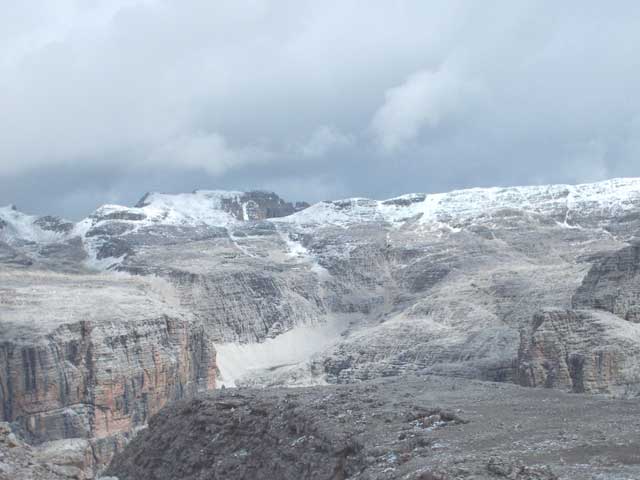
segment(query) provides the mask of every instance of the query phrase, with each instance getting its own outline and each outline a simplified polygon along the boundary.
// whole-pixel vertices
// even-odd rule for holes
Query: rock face
[[[196,190],[191,194],[210,202],[211,209],[226,212],[238,220],[243,221],[254,221],[287,216],[310,206],[305,202],[286,202],[274,193],[263,191],[240,192],[220,191]],[[165,201],[172,203],[174,195],[165,195],[154,193],[147,193],[134,207],[141,208]]]
[[[617,316],[604,312],[581,310],[557,310],[542,312],[534,316],[531,330],[523,334],[518,359],[520,383],[525,386],[543,386],[549,388],[564,388],[578,393],[589,392],[610,393],[622,396],[630,396],[639,392],[640,378],[640,325],[632,324]]]
[[[88,443],[97,467],[104,465],[129,436],[166,403],[215,387],[215,348],[204,330],[167,295],[171,287],[162,283],[108,276],[71,275],[6,271],[0,274],[3,287],[0,291],[2,321],[0,325],[0,420],[12,423],[19,434],[33,444],[70,438],[81,439]]]
[[[634,244],[611,252],[599,253],[594,256],[592,265],[572,298],[573,310],[540,312],[534,316],[531,326],[523,329],[518,359],[519,382],[523,385],[567,388],[575,392],[598,392],[630,397],[640,392],[640,326],[638,314],[640,310],[640,249]]]
[[[634,323],[640,323],[640,245],[635,244],[604,255],[595,262],[586,276],[573,298],[573,304],[575,308],[591,308],[605,310]]]
[[[61,480],[71,478],[82,479],[86,478],[80,469],[73,471],[67,466],[61,466],[47,462],[43,459],[38,458],[39,449],[35,448],[19,439],[12,431],[10,424],[0,421],[0,480]],[[87,465],[90,460],[86,459]]]

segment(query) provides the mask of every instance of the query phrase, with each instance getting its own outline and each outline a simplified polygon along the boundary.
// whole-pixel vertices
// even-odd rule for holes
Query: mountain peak
[[[46,216],[40,217],[26,214],[18,210],[15,205],[12,204],[4,207],[0,207],[0,239],[8,243],[21,242],[49,243],[58,241],[72,230],[74,225],[70,222],[58,217],[50,216]]]
[[[201,189],[188,193],[169,194],[165,193],[148,192],[137,202],[134,208],[148,210],[148,213],[160,211],[174,213],[176,216],[194,221],[202,220],[203,223],[224,225],[236,221],[244,221],[261,220],[289,215],[310,206],[305,202],[290,203],[284,200],[273,192],[258,190],[244,192],[240,191],[212,190]]]

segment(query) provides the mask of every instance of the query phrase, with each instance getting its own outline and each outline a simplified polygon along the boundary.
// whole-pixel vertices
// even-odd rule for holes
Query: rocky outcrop
[[[591,308],[605,310],[634,323],[640,323],[640,245],[635,244],[598,257],[589,271],[573,298],[573,308]]]
[[[47,442],[37,445],[32,445],[22,440],[12,430],[11,424],[4,422],[0,422],[0,480],[87,480],[95,478],[94,472],[96,465],[96,460],[90,441],[83,439],[60,440]],[[105,477],[101,477],[97,480],[115,480]]]
[[[215,387],[215,349],[203,327],[178,308],[170,297],[171,289],[160,281],[150,282],[138,279],[97,276],[70,276],[42,273],[2,272],[2,279],[10,281],[11,287],[0,290],[0,312],[3,321],[0,325],[0,420],[12,423],[17,432],[32,444],[68,439],[81,439],[88,444],[97,469],[101,467],[150,417],[168,402],[188,397]]]
[[[562,388],[579,393],[585,392],[608,393],[620,396],[631,396],[639,390],[640,380],[640,325],[633,324],[607,312],[583,310],[549,310],[535,314],[531,327],[522,331],[520,348],[518,355],[518,380],[521,385],[533,387]]]
[[[309,207],[307,202],[287,202],[274,193],[265,191],[234,192],[195,190],[192,195],[201,197],[211,202],[211,207],[229,213],[236,219],[242,221],[255,221],[286,216]],[[143,208],[152,204],[163,194],[147,193],[136,203],[135,208]],[[126,219],[144,219],[143,214],[130,213]],[[117,217],[110,218],[123,218],[121,215]]]
[[[640,388],[640,247],[635,244],[613,251],[596,253],[590,259],[593,263],[572,298],[572,309],[543,311],[534,315],[531,325],[522,329],[518,361],[518,380],[523,385],[565,388],[575,392],[600,392],[623,396],[634,395]]]
[[[259,342],[273,335],[273,328],[286,331],[299,326],[316,324],[327,313],[314,278],[302,275],[282,275],[277,272],[254,270],[234,270],[223,272],[213,270],[206,273],[197,274],[178,271],[172,272],[169,277],[180,293],[182,303],[188,306],[205,325],[210,335],[218,342]]]
[[[113,461],[107,472],[121,480],[272,479],[336,480],[349,478],[375,480],[553,480],[640,479],[639,444],[636,419],[640,411],[640,402],[614,400],[601,396],[586,397],[547,389],[527,389],[511,385],[432,376],[380,379],[348,385],[327,385],[310,388],[282,389],[227,389],[169,406],[151,420],[149,428],[142,432]]]
[[[305,202],[286,202],[274,193],[262,191],[250,191],[242,194],[236,199],[223,201],[223,208],[233,214],[237,219],[247,221],[247,220],[256,221],[287,216],[301,210],[306,208],[310,205]]]
[[[43,216],[34,221],[34,224],[44,230],[49,231],[66,234],[70,233],[74,229],[74,224],[59,217],[49,216]]]
[[[19,439],[13,432],[9,423],[0,422],[0,480],[66,480],[72,478],[78,480],[86,479],[82,469],[67,465],[59,465],[39,458],[40,449],[32,446]],[[89,459],[83,458],[88,463]]]

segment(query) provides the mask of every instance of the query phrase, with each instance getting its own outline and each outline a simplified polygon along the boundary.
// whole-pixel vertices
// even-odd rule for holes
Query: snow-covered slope
[[[613,218],[624,215],[632,209],[640,207],[640,178],[621,178],[596,183],[576,185],[554,185],[511,187],[475,188],[435,194],[410,194],[386,200],[375,200],[356,198],[318,203],[300,212],[279,220],[309,226],[327,224],[343,226],[364,221],[402,222],[414,218],[423,223],[443,222],[452,224],[471,220],[504,209],[518,209],[533,213],[547,215],[567,225],[590,216]]]
[[[614,218],[627,214],[630,210],[640,207],[640,178],[621,178],[595,183],[576,185],[555,185],[479,188],[466,189],[434,194],[413,193],[385,200],[358,198],[319,202],[289,215],[272,217],[255,212],[260,201],[248,197],[252,194],[237,191],[205,190],[182,194],[147,194],[136,207],[105,205],[80,223],[88,228],[110,220],[131,222],[138,228],[152,225],[232,227],[246,221],[261,220],[305,226],[337,225],[342,226],[362,222],[385,222],[397,224],[413,219],[423,224],[434,223],[447,223],[451,225],[487,216],[504,209],[516,209],[531,213],[549,216],[560,223],[572,226],[587,218]]]
[[[129,207],[117,205],[105,205],[99,208],[91,215],[79,223],[93,227],[102,222],[111,221],[134,222],[137,228],[161,224],[169,226],[191,226],[230,227],[244,221],[255,221],[288,214],[295,211],[296,206],[285,202],[273,193],[261,192],[247,192],[216,190],[198,190],[191,193],[172,194],[152,193],[146,194],[135,207]]]
[[[409,221],[417,225],[445,226],[452,230],[479,221],[490,226],[494,215],[500,215],[507,211],[516,210],[533,215],[542,215],[560,225],[570,227],[599,226],[602,221],[608,222],[625,216],[640,208],[640,178],[623,178],[582,185],[554,185],[511,187],[477,188],[434,194],[414,193],[386,200],[359,198],[320,202],[313,205],[287,203],[273,193],[214,190],[199,190],[192,193],[172,194],[151,193],[145,195],[135,207],[105,204],[88,217],[74,225],[54,217],[38,217],[21,213],[11,206],[0,208],[0,240],[10,244],[25,242],[48,244],[66,241],[75,237],[81,238],[91,264],[100,269],[115,265],[112,259],[121,258],[127,254],[122,242],[114,246],[113,239],[134,238],[143,243],[142,237],[159,239],[192,235],[194,228],[201,237],[206,229],[231,230],[247,222],[265,222],[304,232],[323,226],[347,227],[354,224],[376,222],[399,226]],[[108,249],[104,247],[106,241],[112,242]]]
[[[227,226],[235,224],[239,221],[232,213],[225,208],[225,204],[240,202],[243,192],[227,191],[197,191],[192,193],[174,194],[167,194],[153,193],[146,195],[136,207],[130,208],[114,205],[105,205],[95,212],[94,218],[115,218],[125,220],[129,219],[139,221],[140,225],[159,223],[170,225],[194,225],[203,224],[211,226]]]
[[[463,222],[504,209],[517,209],[550,216],[568,224],[580,218],[591,216],[614,218],[640,206],[640,178],[621,178],[596,183],[576,185],[552,185],[513,187],[473,188],[433,194],[415,193],[384,200],[357,198],[320,202],[289,215],[268,215],[257,211],[261,200],[250,197],[257,192],[213,190],[199,190],[192,193],[172,194],[149,193],[134,207],[115,205],[105,205],[77,224],[75,230],[52,228],[44,220],[54,217],[36,217],[19,212],[12,206],[0,207],[0,231],[3,238],[45,243],[58,241],[68,235],[85,236],[88,231],[110,221],[129,223],[136,229],[155,225],[178,226],[204,226],[229,228],[246,221],[261,220],[302,225],[347,225],[353,223],[375,221],[397,223],[416,218],[422,223],[439,222]],[[269,194],[283,205],[288,205],[273,194]]]
[[[68,234],[73,225],[56,217],[39,217],[25,214],[17,210],[15,206],[9,205],[10,206],[0,207],[0,240],[10,244],[25,242],[33,242],[43,244],[53,243],[63,240]]]
[[[287,215],[308,204],[293,204],[285,201],[273,193],[258,191],[247,192],[215,190],[198,190],[191,193],[174,194],[148,193],[133,208],[117,205],[106,205],[99,208],[90,216],[78,223],[76,232],[83,240],[88,256],[90,266],[100,269],[112,268],[121,262],[131,252],[130,247],[134,245],[171,243],[208,238],[212,236],[231,235],[230,230],[246,222],[252,221],[257,222],[270,218]]]

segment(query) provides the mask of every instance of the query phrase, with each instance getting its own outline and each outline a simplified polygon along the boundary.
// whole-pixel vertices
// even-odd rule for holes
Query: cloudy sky
[[[383,198],[409,192],[431,192],[471,186],[585,182],[620,176],[640,176],[640,1],[417,1],[105,0],[0,0],[0,204],[15,203],[23,211],[82,217],[102,203],[132,204],[147,191],[179,192],[202,188],[274,190],[289,199],[316,200],[353,196]]]

